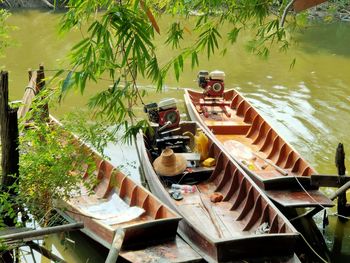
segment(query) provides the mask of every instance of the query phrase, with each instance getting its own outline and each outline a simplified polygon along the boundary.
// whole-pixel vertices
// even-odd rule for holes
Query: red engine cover
[[[220,97],[223,95],[224,91],[224,82],[221,80],[208,80],[206,87],[206,93],[208,96],[215,97]]]
[[[180,115],[178,110],[176,109],[178,108],[174,108],[170,109],[162,111],[159,112],[159,126],[161,127],[165,125],[169,120],[172,123],[166,128],[169,129],[174,128],[179,126],[180,119]]]

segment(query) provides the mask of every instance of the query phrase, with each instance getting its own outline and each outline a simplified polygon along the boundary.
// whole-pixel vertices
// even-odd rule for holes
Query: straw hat
[[[173,176],[177,175],[181,173],[185,170],[187,166],[187,162],[185,158],[181,155],[177,154],[174,153],[172,149],[168,148],[164,149],[161,154],[153,163],[153,166],[157,174],[161,176]]]

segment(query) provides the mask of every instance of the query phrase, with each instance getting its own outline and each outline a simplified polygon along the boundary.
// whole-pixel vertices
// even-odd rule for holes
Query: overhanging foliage
[[[78,28],[82,35],[82,40],[73,47],[70,54],[71,71],[61,80],[61,91],[63,95],[72,88],[77,88],[83,93],[90,81],[97,82],[100,78],[108,76],[114,84],[92,98],[89,105],[103,118],[129,132],[127,137],[135,135],[139,128],[145,129],[148,123],[143,120],[137,121],[133,110],[138,103],[143,103],[143,93],[139,92],[137,85],[138,76],[142,76],[160,90],[164,84],[165,78],[172,68],[177,80],[185,66],[184,60],[190,59],[192,67],[199,65],[198,55],[204,52],[208,58],[217,52],[224,54],[235,43],[243,29],[251,28],[256,35],[248,42],[249,50],[265,58],[269,55],[269,50],[273,44],[283,51],[287,50],[289,44],[285,27],[280,27],[280,20],[284,9],[289,1],[259,0],[196,0],[192,1],[178,0],[160,0],[156,1],[134,0],[119,1],[105,0],[70,0],[68,4],[69,9],[61,21],[61,31],[63,32]],[[169,45],[174,51],[169,57],[169,61],[160,63],[157,54],[155,44],[155,34],[166,34],[165,45]],[[160,28],[157,22],[158,18],[166,13],[180,18],[167,28]],[[194,41],[186,46],[183,41],[187,33],[195,35]],[[186,20],[193,16],[195,20],[192,29],[185,25]],[[55,76],[60,76],[67,71],[62,70]]]

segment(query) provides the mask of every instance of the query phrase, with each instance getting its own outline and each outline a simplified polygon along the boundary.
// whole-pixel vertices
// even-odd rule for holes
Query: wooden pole
[[[123,229],[119,228],[118,228],[115,233],[114,237],[109,253],[105,262],[106,263],[114,263],[116,262],[119,255],[119,252],[121,248],[124,238],[125,233]]]
[[[32,239],[35,237],[51,234],[63,232],[76,230],[80,229],[84,227],[84,224],[80,222],[76,223],[74,223],[57,226],[41,228],[41,229],[27,231],[13,234],[9,234],[1,236],[0,235],[0,239],[6,242],[6,241],[23,240],[28,239]]]
[[[19,168],[18,134],[17,113],[17,109],[10,109],[8,102],[8,73],[1,70],[0,75],[0,123],[1,131],[0,129],[1,147],[1,168],[2,172],[1,185],[1,191],[9,192],[11,195],[15,195],[15,188],[11,187],[18,180]],[[5,210],[2,215],[4,223],[10,227],[15,225],[14,219],[4,214],[9,212]],[[14,261],[13,255],[13,251],[7,251],[2,255],[4,260],[9,263]]]
[[[1,135],[2,159],[1,163],[2,175],[1,181],[2,185],[2,190],[11,192],[9,194],[15,194],[14,189],[10,187],[18,180],[19,166],[18,136],[17,113],[17,109],[11,109],[8,104],[8,73],[1,71],[0,76],[0,117]],[[10,227],[13,223],[13,222],[4,222],[9,224]]]
[[[342,179],[344,178],[342,178],[345,174],[346,170],[345,163],[345,156],[344,147],[342,143],[339,143],[337,149],[336,148],[335,162],[338,172],[340,185],[341,185],[343,184]],[[349,188],[350,184],[349,182],[347,183],[337,190],[336,195],[337,196],[338,196],[337,202],[337,206],[338,214],[345,216],[346,214],[346,206],[347,202],[346,195],[346,190]]]
[[[339,208],[339,197],[342,197],[340,196],[345,195],[345,206],[346,204],[346,189],[347,191],[350,187],[350,181],[348,182],[343,185],[330,196],[329,198],[332,200],[336,199],[338,196],[338,210]]]
[[[9,109],[6,118],[2,119],[1,123],[2,131],[1,141],[2,143],[2,165],[1,163],[2,171],[2,186],[4,191],[9,191],[11,195],[16,193],[13,188],[11,188],[18,179],[19,164],[18,139],[17,111],[17,109]]]
[[[37,92],[37,83],[36,85],[37,77],[37,72],[35,71],[33,72],[29,72],[29,75],[30,79],[25,91],[24,95],[22,99],[22,104],[19,109],[18,112],[18,116],[19,118],[23,118],[30,109],[31,108],[31,104]]]
[[[45,78],[44,67],[41,63],[39,66],[39,70],[37,72],[37,86],[38,92],[44,88],[45,86]]]
[[[40,95],[40,91],[42,91],[45,87],[46,82],[45,81],[45,76],[43,63],[39,65],[39,69],[37,72],[37,82],[36,80],[37,86],[37,91]],[[43,106],[42,111],[43,109],[42,116],[42,120],[47,122],[48,120],[49,122],[49,107],[47,103]],[[41,98],[44,99],[44,97]]]
[[[32,77],[32,69],[29,68],[28,71],[28,81],[30,81]]]

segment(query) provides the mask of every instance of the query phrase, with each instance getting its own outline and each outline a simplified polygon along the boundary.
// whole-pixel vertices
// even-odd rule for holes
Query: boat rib
[[[295,229],[231,156],[226,153],[218,141],[210,135],[207,131],[203,130],[209,141],[209,157],[216,158],[216,164],[208,178],[199,172],[194,176],[199,180],[194,182],[197,191],[189,193],[183,192],[183,200],[174,200],[169,193],[170,185],[156,174],[152,164],[155,158],[154,153],[154,132],[140,136],[139,146],[141,151],[142,163],[151,191],[182,216],[183,220],[179,224],[179,233],[207,262],[226,262],[238,259],[266,258],[274,256],[293,255],[294,247],[298,234]],[[185,122],[180,124],[180,129],[172,132],[171,136],[177,136],[189,131],[195,133],[200,126],[193,122]],[[221,202],[211,202],[212,193],[220,193],[223,197]],[[202,169],[200,168],[191,168],[185,175],[178,175],[178,181],[191,176],[191,170]],[[266,229],[259,232],[263,225],[267,225]]]
[[[318,191],[318,187],[311,185],[311,174],[317,174],[314,168],[301,157],[273,128],[251,104],[240,94],[236,90],[232,89],[225,91],[222,98],[216,98],[218,107],[212,102],[216,99],[210,98],[213,106],[206,108],[206,115],[202,111],[203,108],[202,103],[207,99],[202,92],[186,89],[184,97],[187,109],[191,119],[200,123],[209,133],[214,135],[220,142],[223,146],[225,151],[230,154],[261,188],[267,191],[283,190],[285,196],[289,195],[288,199],[293,200],[293,191],[297,194],[305,189],[310,190],[303,200],[285,202],[286,198],[278,199],[277,195],[273,195],[276,201],[284,206],[307,207],[317,206],[321,205],[326,206],[333,206],[333,203],[324,195]],[[225,107],[229,115],[216,112],[216,108],[220,107],[220,105]],[[316,202],[316,197],[319,202]]]

